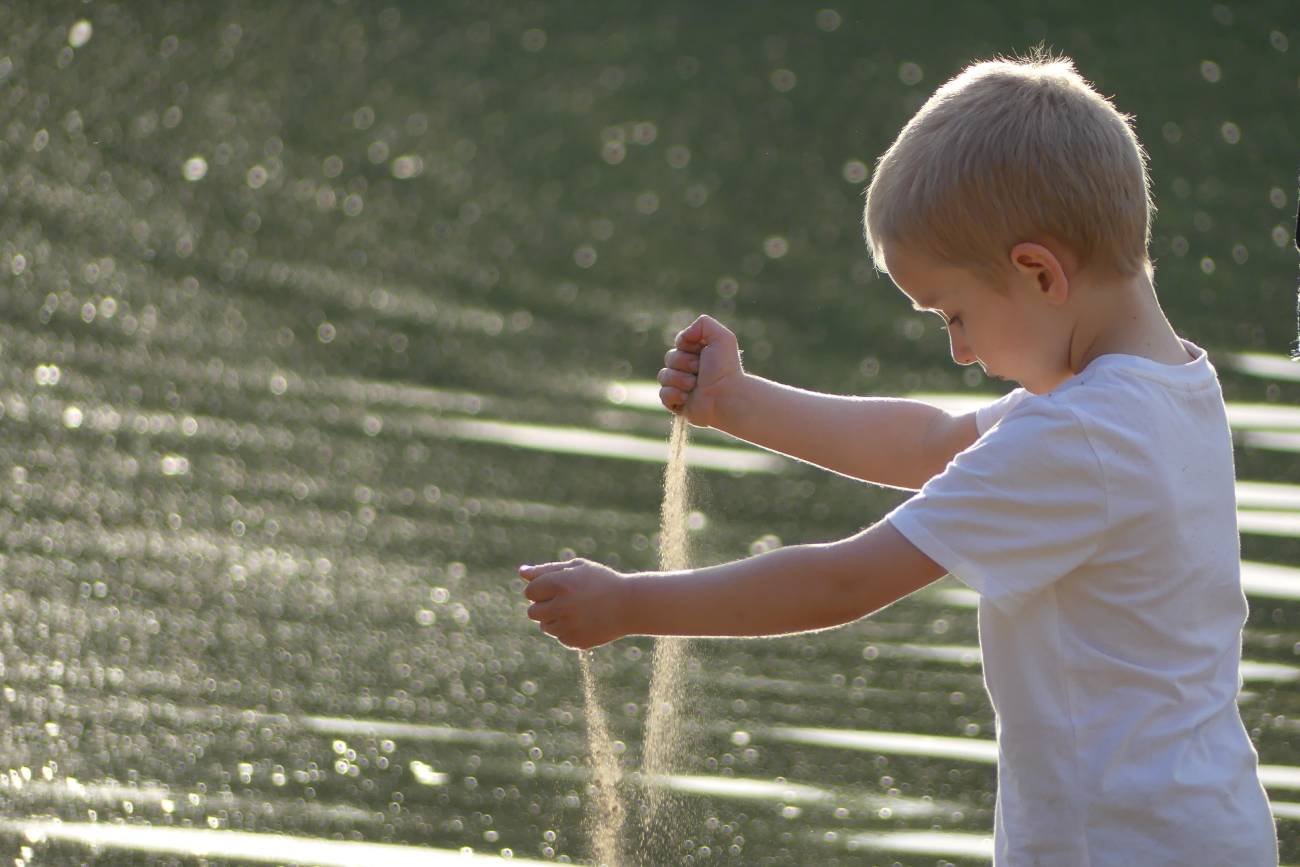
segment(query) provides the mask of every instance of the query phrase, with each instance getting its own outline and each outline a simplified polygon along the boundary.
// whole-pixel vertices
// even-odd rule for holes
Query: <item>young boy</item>
[[[864,231],[874,259],[918,309],[944,317],[954,360],[1021,386],[980,411],[955,417],[918,401],[816,395],[745,374],[734,334],[705,316],[679,334],[659,376],[662,403],[692,421],[842,474],[920,492],[865,532],[834,543],[791,546],[725,565],[681,572],[624,574],[584,560],[521,567],[531,617],[567,646],[588,648],[627,635],[757,636],[812,630],[852,622],[950,573],[977,590],[985,679],[997,718],[999,788],[995,824],[995,864],[1104,867],[1277,864],[1276,836],[1252,747],[1235,704],[1245,603],[1240,583],[1232,446],[1217,377],[1203,350],[1175,334],[1156,300],[1147,252],[1151,207],[1145,157],[1127,119],[1078,75],[1067,58],[1036,57],[975,64],[936,91],[881,158],[867,194]]]

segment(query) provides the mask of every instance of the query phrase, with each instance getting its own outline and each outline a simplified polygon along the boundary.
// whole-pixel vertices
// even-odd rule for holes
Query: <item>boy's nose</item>
[[[951,354],[955,363],[962,366],[967,366],[974,363],[978,360],[976,356],[966,343],[960,339],[955,330],[950,328],[948,332],[950,343]]]

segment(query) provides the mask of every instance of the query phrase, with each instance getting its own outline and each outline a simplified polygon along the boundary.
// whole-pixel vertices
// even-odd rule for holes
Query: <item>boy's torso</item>
[[[1052,394],[1010,402],[1006,417],[965,454],[934,483],[933,503],[902,517],[900,529],[936,546],[929,554],[981,592],[980,630],[986,682],[997,714],[999,746],[998,861],[1005,864],[1265,863],[1273,826],[1255,772],[1255,756],[1236,710],[1241,629],[1247,612],[1240,586],[1231,444],[1220,389],[1202,351],[1198,362],[1176,368],[1126,356],[1105,356]],[[990,490],[1001,523],[984,529],[1007,536],[1002,543],[979,538],[963,548],[963,528],[980,522],[960,514],[981,504],[955,490],[946,508],[944,484]],[[1036,552],[1047,570],[1064,563],[1063,574],[1040,581],[1018,577],[1019,559],[999,560],[998,545],[1060,549]],[[999,462],[1011,464],[1007,491],[985,478]],[[927,536],[927,517],[939,533],[957,539],[948,545]],[[1101,503],[1071,504],[1072,497]]]

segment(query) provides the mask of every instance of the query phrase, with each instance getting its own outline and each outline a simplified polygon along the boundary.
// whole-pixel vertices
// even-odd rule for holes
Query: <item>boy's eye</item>
[[[937,310],[943,321],[942,329],[947,330],[953,325],[957,324],[959,325],[961,320],[959,316],[949,316]]]

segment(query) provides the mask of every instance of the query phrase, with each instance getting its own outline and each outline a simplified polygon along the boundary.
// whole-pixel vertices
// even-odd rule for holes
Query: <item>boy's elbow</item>
[[[873,586],[877,582],[873,579],[871,564],[855,557],[845,550],[835,550],[841,543],[825,546],[828,560],[824,573],[828,578],[817,628],[825,628],[852,623],[872,613],[880,607],[873,592]]]
[[[838,591],[842,598],[842,622],[851,622],[878,611],[924,587],[946,574],[946,570],[923,553],[887,521],[881,521],[859,534],[832,546],[839,565],[837,572]]]
[[[940,474],[957,455],[969,447],[978,439],[979,433],[975,412],[955,416],[945,411],[939,411],[927,427],[921,441],[918,479],[916,489],[920,488],[933,477]]]

